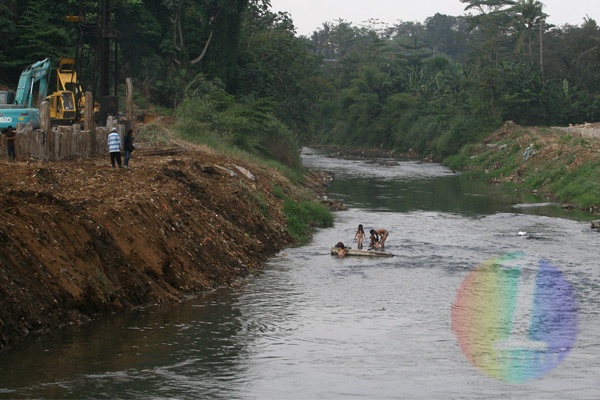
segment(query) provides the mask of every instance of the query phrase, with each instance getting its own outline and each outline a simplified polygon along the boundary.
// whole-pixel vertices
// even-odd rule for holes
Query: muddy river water
[[[327,194],[351,207],[335,214],[335,228],[318,230],[309,246],[286,249],[270,261],[262,272],[240,282],[236,287],[219,290],[189,302],[105,318],[82,327],[31,340],[0,354],[0,398],[262,399],[600,399],[600,267],[598,259],[599,234],[589,228],[593,215],[566,211],[538,199],[518,196],[453,173],[440,165],[405,161],[366,162],[330,158],[314,150],[304,149],[304,164],[335,173]],[[339,240],[355,248],[354,235],[359,223],[367,229],[383,227],[391,231],[385,248],[396,255],[390,258],[330,256],[329,248]]]

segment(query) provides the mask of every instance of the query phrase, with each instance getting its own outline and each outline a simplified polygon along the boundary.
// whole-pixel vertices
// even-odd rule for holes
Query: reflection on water
[[[236,360],[243,352],[243,342],[237,341],[236,337],[241,329],[238,310],[232,306],[231,289],[224,289],[189,302],[165,307],[147,309],[99,320],[79,328],[68,328],[56,334],[31,340],[14,349],[2,354],[0,369],[3,384],[0,389],[0,395],[7,394],[9,398],[21,396],[19,388],[28,386],[27,395],[57,398],[80,398],[105,396],[111,398],[115,396],[135,397],[136,391],[155,392],[161,396],[178,396],[184,388],[193,389],[195,383],[191,376],[198,375],[203,387],[207,383],[202,376],[207,375],[223,376],[236,374]],[[224,393],[228,389],[217,381],[211,384]]]
[[[286,250],[269,262],[264,271],[239,283],[238,287],[221,290],[182,304],[152,308],[106,319],[27,342],[0,355],[0,398],[26,398],[338,399],[358,398],[371,399],[492,399],[596,399],[599,395],[597,349],[600,344],[597,247],[598,234],[590,229],[586,218],[556,218],[546,211],[565,212],[552,204],[530,206],[530,199],[502,193],[497,189],[466,180],[438,165],[401,162],[380,164],[331,159],[305,153],[304,162],[336,173],[329,194],[353,206],[350,210],[337,213],[334,229],[318,230],[310,245]],[[465,356],[465,345],[476,355],[488,339],[500,334],[519,336],[524,315],[538,315],[535,342],[549,342],[541,337],[555,325],[540,323],[553,315],[539,303],[524,311],[503,315],[515,325],[501,324],[476,340],[462,342],[456,333],[481,323],[476,313],[462,315],[463,320],[452,318],[453,310],[486,310],[490,304],[506,304],[494,310],[518,310],[518,287],[526,298],[537,290],[551,291],[544,272],[538,286],[531,286],[534,268],[500,274],[493,281],[503,290],[483,291],[475,285],[472,294],[481,297],[481,302],[456,302],[457,296],[466,279],[485,261],[514,252],[545,260],[571,285],[577,304],[577,323],[566,324],[565,335],[576,325],[577,340],[555,368],[523,384],[495,378],[481,370]],[[382,259],[351,257],[340,259],[329,254],[329,247],[340,240],[354,247],[354,234],[359,223],[369,228],[386,227],[391,232],[386,248],[397,257]],[[498,339],[487,348],[505,351]],[[496,303],[489,302],[491,293],[502,294]]]
[[[375,163],[363,160],[348,160],[323,157],[324,152],[305,148],[303,155],[303,163],[311,168],[329,171],[335,175],[327,189],[330,196],[340,200],[353,207],[364,207],[382,211],[401,212],[409,212],[414,210],[429,211],[438,211],[468,215],[483,215],[501,212],[514,212],[580,220],[592,220],[595,216],[580,210],[566,210],[531,193],[504,190],[498,185],[488,185],[484,181],[468,178],[438,164],[415,161],[402,161]]]

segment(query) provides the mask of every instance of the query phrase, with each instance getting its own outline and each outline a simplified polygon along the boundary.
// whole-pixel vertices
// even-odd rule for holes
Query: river
[[[99,320],[87,325],[28,340],[0,354],[0,398],[266,399],[600,399],[600,319],[598,251],[599,234],[590,228],[591,214],[565,211],[534,197],[502,192],[500,188],[465,178],[439,165],[409,161],[366,162],[330,158],[314,150],[304,149],[303,160],[307,166],[327,170],[335,174],[327,194],[351,207],[335,214],[335,228],[317,230],[310,245],[286,249],[270,261],[260,273],[240,281],[234,288],[224,288],[182,304],[150,308]],[[396,256],[391,258],[330,256],[329,248],[339,241],[355,248],[354,235],[358,225],[387,228],[390,233],[385,249]]]

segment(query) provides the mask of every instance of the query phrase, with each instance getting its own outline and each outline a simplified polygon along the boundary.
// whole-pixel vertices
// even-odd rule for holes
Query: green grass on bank
[[[555,134],[541,128],[532,133],[531,128],[526,131],[517,129],[497,142],[489,144],[474,144],[466,146],[456,155],[447,158],[443,163],[449,167],[463,172],[469,176],[495,183],[500,182],[507,186],[518,190],[535,191],[561,202],[570,204],[578,208],[587,209],[600,207],[600,153],[592,149],[592,140],[566,134],[551,141],[545,140],[544,135]],[[523,154],[530,145],[535,150],[535,154],[526,160]],[[524,134],[528,135],[526,140],[520,140]]]
[[[306,244],[311,239],[313,228],[327,228],[333,226],[333,216],[330,210],[322,204],[315,201],[309,198],[309,193],[305,191],[306,199],[294,199],[286,195],[281,187],[274,185],[271,190],[274,196],[280,199],[284,200],[284,210],[288,223],[288,231],[299,245]]]
[[[300,168],[293,168],[272,159],[266,159],[238,148],[231,146],[224,142],[213,146],[209,145],[197,135],[196,137],[187,137],[183,140],[209,147],[216,153],[224,156],[233,158],[253,164],[263,165],[278,171],[294,185],[298,186],[298,190],[293,194],[286,194],[283,188],[276,186],[271,187],[272,193],[278,198],[284,200],[284,211],[287,218],[287,230],[298,244],[306,244],[312,236],[312,229],[316,227],[324,228],[333,226],[333,216],[327,207],[316,201],[312,195],[299,187],[299,183],[303,181],[304,175],[304,170]],[[148,124],[138,130],[137,134],[139,139],[154,143],[168,143],[171,134],[159,124]],[[257,204],[265,216],[268,217],[264,203],[264,199],[256,198]]]
[[[284,209],[288,222],[288,231],[297,242],[301,245],[306,244],[310,240],[313,228],[325,228],[333,226],[333,214],[322,204],[307,200],[298,201],[288,198],[284,204]]]
[[[583,164],[569,171],[563,166],[553,169],[555,174],[545,179],[542,186],[547,188],[549,192],[554,194],[565,202],[576,205],[581,208],[590,208],[600,206],[600,184],[599,180],[600,174],[600,161],[591,161]],[[529,185],[528,180],[525,183]]]

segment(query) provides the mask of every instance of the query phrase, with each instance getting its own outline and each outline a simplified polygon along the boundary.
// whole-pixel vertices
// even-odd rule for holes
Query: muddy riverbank
[[[260,268],[261,263],[292,242],[287,230],[281,194],[292,197],[297,189],[275,170],[197,149],[171,154],[137,152],[130,163],[131,168],[112,168],[107,157],[51,163],[31,160],[0,164],[0,282],[0,349],[28,335],[53,330],[61,326],[84,323],[98,315],[144,306],[178,301],[234,282]],[[313,177],[312,184],[316,186],[318,179]]]

